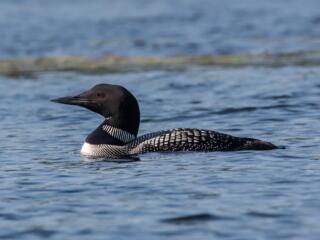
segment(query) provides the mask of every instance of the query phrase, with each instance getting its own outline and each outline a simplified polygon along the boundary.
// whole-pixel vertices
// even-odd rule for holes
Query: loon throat
[[[78,105],[100,114],[106,118],[104,122],[88,135],[81,149],[81,153],[90,157],[117,158],[124,158],[147,152],[165,152],[188,151],[227,151],[250,150],[270,150],[279,148],[272,143],[252,138],[237,137],[222,133],[210,130],[193,128],[179,128],[151,133],[137,137],[140,120],[140,115],[139,106],[137,100],[128,90],[121,86],[108,84],[100,84],[95,86],[91,89],[76,96],[59,98],[51,100],[54,102],[72,105]]]

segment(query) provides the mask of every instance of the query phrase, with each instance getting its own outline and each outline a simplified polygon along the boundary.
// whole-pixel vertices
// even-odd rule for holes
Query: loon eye
[[[96,97],[102,98],[105,97],[105,94],[103,93],[98,93],[97,92]]]

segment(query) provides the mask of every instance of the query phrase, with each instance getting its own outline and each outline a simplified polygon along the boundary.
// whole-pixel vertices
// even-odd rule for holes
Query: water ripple
[[[215,215],[206,213],[198,213],[200,214],[186,215],[177,217],[169,218],[162,220],[162,221],[166,223],[177,224],[192,224],[200,222],[211,221],[224,220],[228,219],[228,218]]]

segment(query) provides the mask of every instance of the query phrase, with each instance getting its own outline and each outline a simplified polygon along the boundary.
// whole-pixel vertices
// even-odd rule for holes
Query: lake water
[[[156,71],[107,74],[43,73],[31,78],[24,77],[16,78],[0,77],[0,239],[244,239],[319,239],[320,233],[320,148],[320,66],[247,67],[191,67],[183,71]],[[86,1],[60,1],[50,2],[31,0],[27,1],[0,1],[0,33],[4,40],[0,42],[1,59],[72,54],[95,56],[111,53],[123,55],[159,55],[258,52],[306,51],[319,49],[319,1],[272,1],[268,3],[224,1],[162,1],[152,4],[148,1],[93,1],[93,6]],[[101,117],[82,108],[51,103],[48,99],[78,93],[102,82],[120,84],[131,90],[140,102],[141,117],[140,134],[176,127],[193,127],[210,129],[239,136],[255,137],[286,146],[285,150],[199,153],[156,153],[140,155],[140,161],[130,162],[93,161],[79,154],[84,138],[102,121]]]
[[[148,55],[212,54],[241,53],[302,51],[306,50],[319,49],[320,39],[320,19],[319,10],[320,4],[318,0],[274,0],[266,1],[246,0],[239,1],[227,0],[223,1],[201,0],[162,0],[158,1],[138,0],[120,0],[116,1],[92,0],[57,0],[53,1],[35,0],[22,1],[18,0],[1,0],[0,5],[0,58],[39,56],[53,56],[70,55],[99,56],[106,54],[112,54],[129,56]]]

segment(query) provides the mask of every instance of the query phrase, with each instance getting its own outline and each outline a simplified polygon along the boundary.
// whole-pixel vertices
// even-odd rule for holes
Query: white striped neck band
[[[118,128],[112,127],[114,126],[107,125],[103,125],[102,127],[103,131],[107,132],[109,135],[125,143],[127,143],[135,139],[136,138],[135,135],[132,134],[128,132]]]

